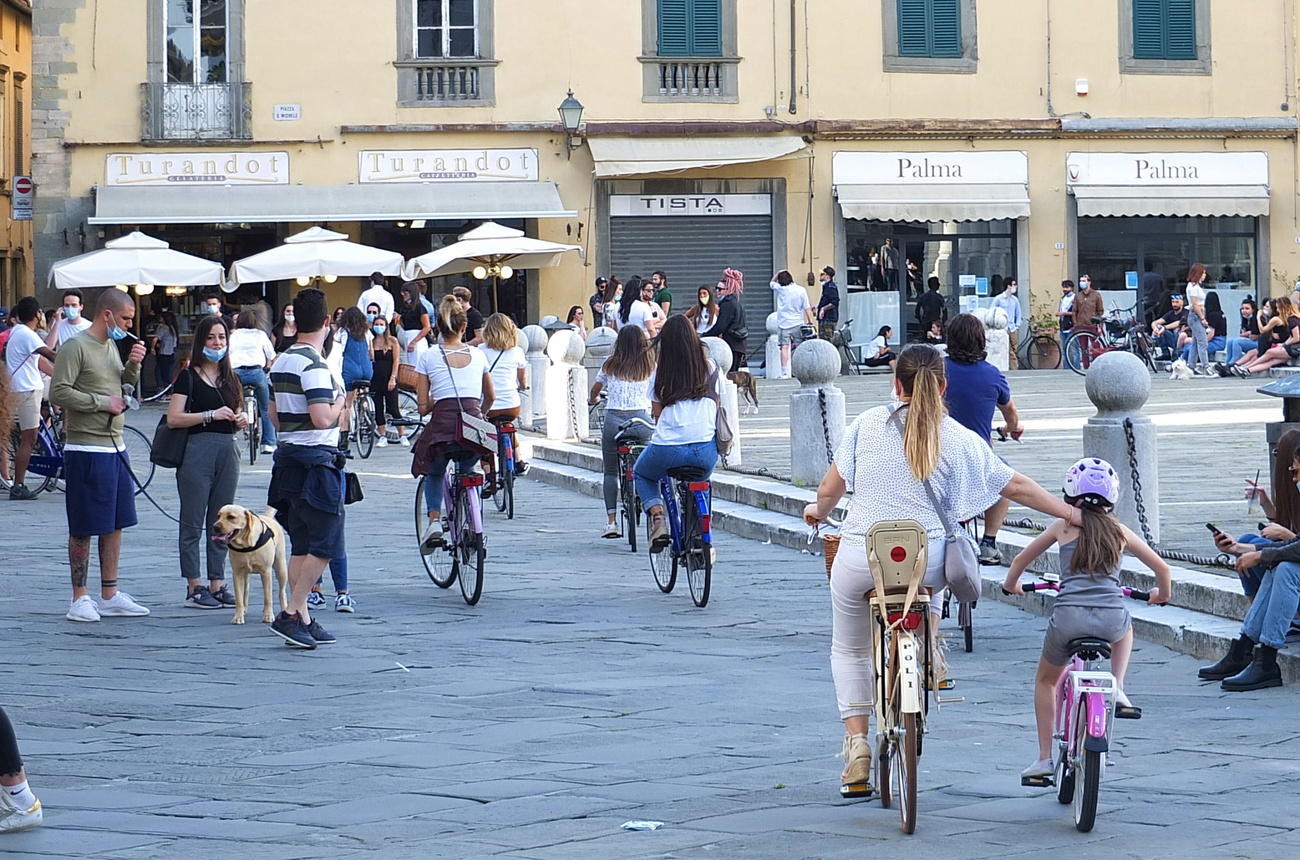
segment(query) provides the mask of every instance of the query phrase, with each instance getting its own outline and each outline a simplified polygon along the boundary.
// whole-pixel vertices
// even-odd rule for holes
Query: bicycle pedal
[[[945,697],[936,695],[935,700],[939,705],[948,704],[961,703],[965,701],[965,696],[949,697]]]
[[[1021,777],[1021,785],[1028,787],[1047,788],[1055,786],[1055,779],[1051,776],[1039,776],[1035,777]]]
[[[956,685],[956,681],[952,679],[945,679],[937,684],[937,689],[941,691],[945,691],[954,689]]]
[[[842,785],[840,791],[842,799],[859,799],[870,798],[874,793],[873,787],[868,783],[861,783],[857,784]]]

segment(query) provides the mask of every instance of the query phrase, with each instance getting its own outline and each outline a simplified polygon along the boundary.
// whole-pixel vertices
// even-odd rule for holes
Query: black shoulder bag
[[[151,463],[166,468],[179,468],[183,462],[189,436],[189,428],[171,428],[167,423],[167,415],[160,418],[153,437],[150,455]],[[185,414],[191,412],[190,405],[193,399],[194,387],[193,370],[189,368],[191,387],[191,393],[186,402]]]

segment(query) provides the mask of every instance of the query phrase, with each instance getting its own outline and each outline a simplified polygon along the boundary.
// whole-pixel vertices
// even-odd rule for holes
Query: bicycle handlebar
[[[1047,582],[1038,582],[1022,585],[1022,591],[1026,593],[1038,591],[1059,591],[1061,586],[1057,583]],[[1135,600],[1145,602],[1149,600],[1150,592],[1122,586],[1121,591],[1125,597]],[[1002,594],[1009,596],[1013,593],[1002,587]]]

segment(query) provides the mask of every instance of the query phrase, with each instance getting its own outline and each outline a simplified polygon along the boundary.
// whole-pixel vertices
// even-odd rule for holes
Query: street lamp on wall
[[[580,134],[582,117],[585,108],[574,96],[573,91],[569,90],[566,97],[558,109],[562,125],[566,133],[567,151],[570,158],[573,150],[581,147],[583,141]]]

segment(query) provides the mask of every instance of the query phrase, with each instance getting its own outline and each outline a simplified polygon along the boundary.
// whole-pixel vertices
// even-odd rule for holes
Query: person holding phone
[[[1300,453],[1300,430],[1288,430],[1278,440],[1275,451],[1273,472],[1270,477],[1271,493],[1252,479],[1246,479],[1245,498],[1257,500],[1268,519],[1256,532],[1247,532],[1235,538],[1215,528],[1211,529],[1216,547],[1224,552],[1230,552],[1229,547],[1239,544],[1258,546],[1293,540],[1300,534],[1300,492],[1296,491],[1291,465]],[[1247,600],[1253,602],[1267,570],[1263,565],[1253,565],[1237,571]]]

